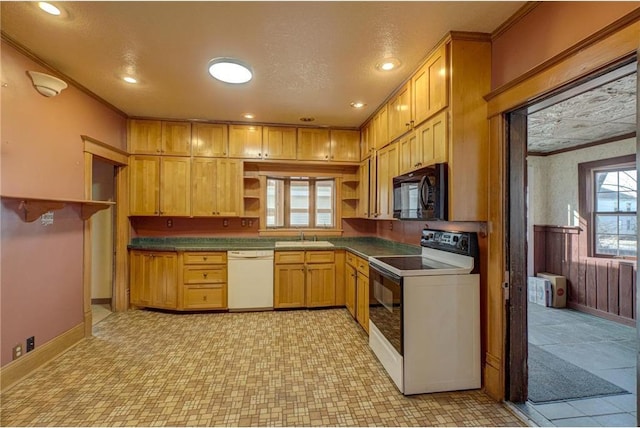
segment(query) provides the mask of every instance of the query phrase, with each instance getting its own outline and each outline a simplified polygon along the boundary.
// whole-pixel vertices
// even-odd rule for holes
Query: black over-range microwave
[[[393,195],[394,217],[404,220],[437,220],[444,221],[448,220],[448,172],[446,163],[439,163],[393,178]]]

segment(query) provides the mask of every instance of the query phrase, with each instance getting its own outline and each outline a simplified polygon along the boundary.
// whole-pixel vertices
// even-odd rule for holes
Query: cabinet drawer
[[[305,263],[333,263],[335,260],[335,255],[334,251],[307,251],[305,257]]]
[[[304,263],[305,259],[305,251],[284,251],[282,252],[275,252],[275,264],[285,264]]]
[[[226,309],[227,305],[226,284],[210,287],[186,287],[184,291],[184,309]]]
[[[367,277],[369,277],[369,265],[368,260],[366,260],[360,257],[356,257],[357,262],[356,269],[362,274]]]
[[[184,268],[183,275],[183,284],[212,284],[227,283],[227,270],[225,265],[220,267],[190,267]]]
[[[357,268],[357,256],[354,254],[348,251],[346,253],[346,262],[347,264],[353,266],[351,267]]]
[[[184,252],[184,264],[190,265],[193,264],[226,264],[227,260],[227,252]]]

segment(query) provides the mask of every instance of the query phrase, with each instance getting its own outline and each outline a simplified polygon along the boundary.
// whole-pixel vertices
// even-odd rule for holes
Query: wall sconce
[[[52,97],[57,95],[64,89],[68,87],[67,83],[62,80],[50,75],[43,73],[32,71],[27,71],[27,72],[31,79],[36,90],[41,94],[47,97]]]

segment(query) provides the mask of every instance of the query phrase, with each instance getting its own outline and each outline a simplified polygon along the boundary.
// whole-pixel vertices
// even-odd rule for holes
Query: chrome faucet
[[[301,230],[300,235],[300,240],[303,241],[304,241],[304,231]]]

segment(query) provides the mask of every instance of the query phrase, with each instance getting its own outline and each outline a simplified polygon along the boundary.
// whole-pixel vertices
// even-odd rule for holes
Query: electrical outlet
[[[31,351],[35,348],[35,336],[33,336],[26,339],[26,352],[30,352]]]
[[[247,221],[246,219],[242,219],[241,221],[241,225],[242,227],[246,227]]]
[[[173,227],[173,223],[172,219],[167,219],[167,224],[166,222],[167,228],[171,228]]]
[[[19,344],[13,347],[13,360],[14,360],[22,356],[22,345]]]
[[[229,221],[228,219],[224,219],[223,222],[223,227],[228,227],[229,225]]]

